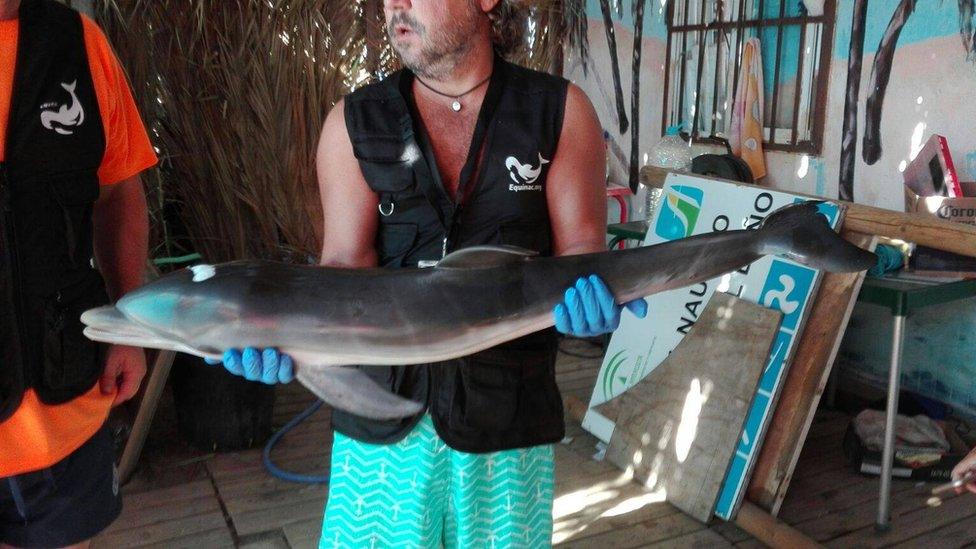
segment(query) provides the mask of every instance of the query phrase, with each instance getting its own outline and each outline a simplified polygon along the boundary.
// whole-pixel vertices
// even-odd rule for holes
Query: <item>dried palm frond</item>
[[[128,71],[140,107],[163,158],[162,178],[149,184],[155,222],[163,219],[162,211],[174,204],[193,248],[209,261],[259,257],[309,262],[318,255],[322,215],[315,176],[314,157],[324,116],[343,94],[397,69],[397,60],[385,34],[381,0],[95,0],[96,11]],[[560,64],[565,25],[561,7],[566,0],[542,0],[524,3],[520,22],[528,32],[523,52],[512,60],[546,71]],[[156,222],[157,237],[169,242],[165,225]]]
[[[166,157],[166,180],[162,186],[163,195],[178,202],[181,218],[196,250],[210,261],[257,257],[305,261],[318,255],[321,215],[314,169],[314,155],[323,119],[336,100],[360,79],[362,42],[357,3],[322,0],[166,0],[142,1],[102,0],[98,10],[129,71],[146,117],[154,120],[158,142]]]

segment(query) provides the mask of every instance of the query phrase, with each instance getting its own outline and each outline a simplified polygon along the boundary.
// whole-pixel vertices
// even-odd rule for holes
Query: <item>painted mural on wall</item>
[[[901,0],[896,7],[878,46],[872,67],[865,107],[865,129],[862,146],[862,158],[867,165],[874,165],[883,153],[881,127],[884,100],[889,81],[896,48],[902,30],[916,9],[917,0]],[[850,46],[848,83],[844,117],[844,129],[839,187],[839,198],[846,200],[854,200],[854,171],[857,135],[858,98],[861,75],[867,13],[869,0],[855,0]],[[968,60],[974,58],[976,37],[973,31],[973,19],[976,8],[976,0],[958,0],[959,18],[959,30]]]
[[[970,99],[976,80],[976,0],[835,0],[834,31],[828,38],[832,51],[821,70],[830,78],[825,100],[800,104],[800,115],[808,112],[812,103],[824,105],[823,145],[818,152],[766,151],[767,185],[789,191],[834,196],[897,210],[903,209],[901,172],[932,132],[946,136],[962,180],[976,180],[976,135],[971,124],[976,118],[976,103]],[[667,67],[667,7],[677,0],[585,0],[585,21],[567,55],[566,76],[582,87],[595,105],[608,135],[611,181],[624,185],[634,180],[651,147],[660,139],[664,119],[677,118],[665,110],[664,76],[676,67],[672,50],[672,67]],[[756,36],[770,43],[763,46],[764,91],[768,97],[774,85],[792,97],[794,65],[785,64],[778,79],[774,77],[767,54],[777,42],[766,28]],[[783,7],[789,17],[817,2],[810,0],[765,0],[764,6]],[[683,57],[695,65],[702,50],[691,39]],[[776,116],[783,119],[793,114],[792,102],[787,100]],[[721,94],[714,98],[703,88],[702,96],[721,105],[732,98]],[[758,4],[758,0],[724,0],[724,6]],[[717,63],[709,58],[713,49],[706,49],[703,57],[707,73]],[[728,111],[717,113],[717,129],[726,127]],[[687,105],[679,116],[689,127],[693,118]],[[795,41],[784,33],[783,48],[792,47]],[[705,39],[705,48],[715,48],[713,39]],[[717,1],[706,0],[706,14]],[[694,82],[685,95],[695,97]]]

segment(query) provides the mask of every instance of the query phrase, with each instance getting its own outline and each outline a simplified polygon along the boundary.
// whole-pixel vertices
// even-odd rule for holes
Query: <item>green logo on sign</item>
[[[627,358],[624,354],[627,351],[621,350],[611,357],[608,362],[602,382],[603,396],[604,401],[608,401],[617,395],[617,391],[614,390],[615,386],[625,386],[629,377],[619,375],[620,368],[625,363]]]
[[[655,229],[657,235],[667,240],[674,240],[691,236],[695,228],[701,209],[703,198],[703,191],[695,187],[683,185],[677,185],[667,190],[660,205],[661,209]]]

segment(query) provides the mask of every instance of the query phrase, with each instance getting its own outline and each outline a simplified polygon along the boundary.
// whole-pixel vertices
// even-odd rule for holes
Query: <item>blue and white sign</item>
[[[641,380],[666,358],[688,332],[715,291],[721,291],[783,312],[784,317],[750,411],[717,504],[716,515],[724,519],[730,519],[741,501],[758,449],[756,444],[763,436],[820,277],[819,271],[785,259],[765,257],[736,272],[694,286],[656,294],[648,297],[649,313],[643,320],[626,313],[610,342],[583,424],[584,428],[608,443],[615,424],[592,409],[618,395]],[[736,229],[756,229],[773,210],[805,199],[787,193],[737,185],[685,175],[673,174],[668,177],[658,209],[651,220],[644,245],[653,245],[693,235]],[[819,208],[836,230],[840,210],[836,204],[824,203]]]

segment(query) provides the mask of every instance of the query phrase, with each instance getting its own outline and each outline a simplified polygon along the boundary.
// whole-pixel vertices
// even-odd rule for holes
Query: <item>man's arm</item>
[[[93,241],[97,263],[105,281],[110,298],[114,301],[143,283],[148,253],[148,212],[140,175],[135,175],[115,184],[102,186],[93,210]],[[103,394],[116,393],[114,404],[120,404],[135,395],[146,372],[145,352],[139,348],[112,344],[108,349],[105,368],[100,383]]]
[[[105,280],[109,295],[112,301],[143,284],[148,252],[148,238],[149,230],[147,205],[140,176],[136,175],[115,184],[102,186],[93,213],[94,249],[99,269]]]
[[[605,154],[600,123],[594,108],[582,90],[571,83],[567,95],[564,119],[557,150],[547,176],[547,199],[551,223],[555,255],[569,255],[602,251],[606,250],[606,236]]]
[[[600,123],[593,107],[586,95],[576,85],[570,84],[567,95],[564,119],[559,142],[547,179],[547,198],[555,255],[568,255],[606,251],[606,236],[605,153]],[[618,326],[622,309],[616,302],[610,290],[597,275],[579,278],[573,287],[567,289],[563,302],[555,306],[553,312],[556,329],[561,333],[582,337],[591,337],[614,331]],[[637,316],[644,317],[647,311],[646,301],[638,299],[624,305]]]
[[[328,266],[355,268],[373,267],[377,265],[377,256],[374,245],[377,228],[377,215],[378,199],[366,183],[354,154],[344,119],[344,100],[340,100],[325,119],[317,151],[316,166],[324,217],[323,243],[320,264]]]

